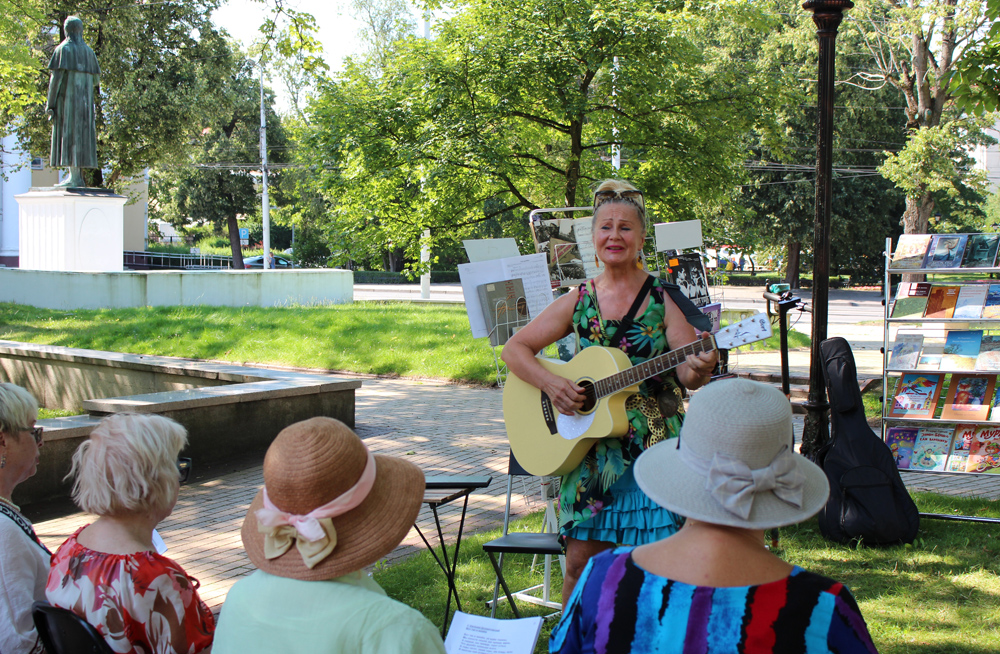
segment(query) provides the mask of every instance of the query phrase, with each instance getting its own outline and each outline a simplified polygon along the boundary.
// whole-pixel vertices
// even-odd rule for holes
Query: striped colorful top
[[[787,578],[762,585],[718,588],[693,586],[648,573],[633,562],[632,547],[621,547],[595,556],[584,569],[560,622],[550,637],[550,652],[558,653],[707,654],[736,653],[828,654],[878,654],[856,603],[847,586],[796,567]]]

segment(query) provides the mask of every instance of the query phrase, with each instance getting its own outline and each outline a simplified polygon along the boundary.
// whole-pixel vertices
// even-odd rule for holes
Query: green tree
[[[904,152],[891,156],[882,171],[906,192],[906,207],[900,222],[906,233],[927,233],[937,203],[943,192],[950,193],[952,200],[968,196],[975,201],[981,188],[977,179],[966,174],[960,162],[953,166],[946,161],[935,163],[928,160],[930,142],[942,147],[940,157],[954,161],[955,147],[967,147],[981,141],[982,133],[969,125],[949,128],[948,123],[963,118],[954,108],[952,82],[964,49],[974,45],[989,23],[985,0],[859,0],[848,23],[858,30],[875,66],[874,70],[857,71],[846,80],[870,89],[890,85],[901,91],[905,101],[906,125],[909,135]],[[945,185],[954,186],[953,191],[946,191]]]
[[[39,52],[32,44],[45,21],[42,3],[36,0],[0,0],[0,90],[0,138],[11,133],[20,126],[25,115],[34,107],[41,106],[45,100],[45,93],[38,88],[37,84]]]
[[[959,107],[970,113],[979,114],[1000,110],[1000,0],[986,0],[988,18],[992,23],[987,31],[967,47],[958,63],[951,82],[950,91]]]
[[[258,208],[255,175],[260,170],[259,129],[259,82],[251,62],[243,59],[223,88],[218,89],[225,103],[216,112],[216,120],[204,127],[198,135],[187,161],[154,169],[151,179],[152,214],[177,226],[210,224],[215,234],[228,233],[235,267],[242,268],[238,218],[255,212]],[[287,160],[287,139],[279,119],[273,109],[274,95],[265,89],[265,106],[269,163],[280,165]],[[270,172],[268,177],[275,204],[281,203],[281,173]]]
[[[339,79],[326,83],[310,111],[314,131],[303,144],[306,158],[324,163],[323,188],[340,229],[375,247],[391,244],[416,259],[422,231],[430,228],[433,242],[459,239],[474,225],[537,207],[586,206],[592,182],[615,174],[632,179],[645,190],[651,214],[677,219],[707,216],[732,197],[732,186],[743,176],[740,134],[762,117],[762,104],[773,94],[769,77],[746,73],[753,63],[733,62],[707,38],[721,21],[761,21],[755,9],[744,5],[693,11],[667,2],[503,1],[465,3],[460,14],[437,25],[438,38],[398,40],[377,75],[366,62],[351,62]],[[609,158],[615,144],[623,146],[623,168],[616,173]]]

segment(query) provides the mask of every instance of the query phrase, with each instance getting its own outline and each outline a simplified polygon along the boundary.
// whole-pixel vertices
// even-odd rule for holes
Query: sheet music
[[[467,312],[473,337],[478,338],[488,337],[489,331],[480,304],[477,287],[482,284],[498,282],[508,279],[521,278],[525,291],[525,298],[531,318],[537,317],[552,301],[552,291],[547,268],[545,254],[534,254],[458,265],[458,269],[464,294]]]

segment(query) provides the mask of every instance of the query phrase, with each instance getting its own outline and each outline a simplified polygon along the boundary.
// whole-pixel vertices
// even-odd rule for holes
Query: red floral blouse
[[[198,581],[186,575],[176,562],[154,552],[141,552],[125,555],[106,554],[88,549],[76,541],[82,527],[62,544],[52,558],[46,589],[47,600],[53,605],[73,610],[97,628],[115,652],[123,654],[195,654],[211,645],[216,623],[210,611],[197,592]]]

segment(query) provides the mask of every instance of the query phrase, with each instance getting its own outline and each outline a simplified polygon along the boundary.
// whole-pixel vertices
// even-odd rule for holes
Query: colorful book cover
[[[924,338],[922,334],[897,334],[895,343],[890,355],[889,368],[895,370],[911,370],[916,368]]]
[[[995,386],[994,395],[990,405],[990,409],[989,420],[995,422],[1000,422],[1000,405],[1000,386]]]
[[[960,289],[960,286],[954,285],[933,285],[929,295],[924,317],[929,318],[950,318],[952,317]]]
[[[981,315],[982,318],[1000,318],[1000,284],[990,284],[984,306]]]
[[[954,313],[952,318],[965,318],[976,319],[980,318],[988,291],[988,285],[984,284],[969,284],[961,286]]]
[[[967,235],[933,235],[924,260],[923,268],[958,268],[962,260],[967,240]]]
[[[710,334],[718,332],[721,326],[721,319],[722,303],[716,302],[700,307],[702,313],[709,317],[711,324]]]
[[[889,316],[895,318],[916,317],[923,316],[927,303],[932,284],[928,282],[911,283],[907,282],[902,282],[898,285],[896,297]],[[998,285],[998,302],[1000,302],[1000,285]]]
[[[975,368],[977,370],[1000,371],[1000,335],[992,334],[985,334],[982,338],[979,353],[977,356]]]
[[[947,332],[946,342],[944,348],[940,370],[974,370],[982,338],[983,330],[953,330]]]
[[[1000,426],[983,425],[976,429],[972,440],[965,472],[990,473],[1000,473]]]
[[[986,268],[994,266],[1000,241],[1000,234],[992,233],[988,234],[974,234],[969,236],[964,257],[961,266],[965,268]]]
[[[908,373],[898,378],[889,413],[889,417],[914,417],[933,418],[942,387],[943,375],[936,373],[932,374],[922,373]]]
[[[918,429],[914,427],[892,427],[887,430],[886,437],[886,443],[889,447],[891,451],[898,469],[909,469],[915,440],[917,436]]]
[[[941,418],[951,420],[987,420],[993,397],[996,375],[976,375],[954,374],[951,378],[949,389],[942,409]]]
[[[969,454],[976,430],[979,429],[977,425],[960,424],[955,426],[955,433],[948,459],[946,466],[946,470],[952,472],[965,472],[967,466]]]
[[[921,234],[904,234],[899,237],[890,265],[890,269],[916,269],[922,267],[931,239],[931,235]]]
[[[910,463],[910,469],[944,471],[945,466],[955,429],[951,427],[922,427],[919,431],[914,445]]]

